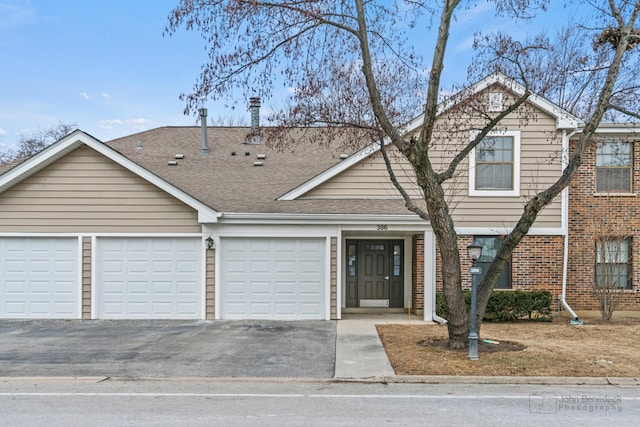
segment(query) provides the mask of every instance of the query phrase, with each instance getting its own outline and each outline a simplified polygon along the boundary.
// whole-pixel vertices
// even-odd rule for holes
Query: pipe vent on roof
[[[202,143],[201,154],[209,154],[208,138],[207,133],[207,108],[200,108],[199,111],[200,120],[201,128]]]

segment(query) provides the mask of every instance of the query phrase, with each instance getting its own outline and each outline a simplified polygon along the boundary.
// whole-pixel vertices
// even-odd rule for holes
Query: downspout
[[[428,233],[425,232],[424,237],[424,258],[425,256],[424,264],[425,268],[424,269],[426,277],[427,266],[430,265],[429,271],[431,271],[431,277],[430,277],[432,285],[432,321],[445,325],[448,323],[447,320],[437,315],[436,310],[437,305],[436,302],[436,263],[435,259],[436,247],[435,240],[433,237],[427,238]],[[429,254],[432,258],[428,263],[426,258]],[[430,246],[427,251],[427,241]]]
[[[436,293],[435,280],[434,282],[434,286],[432,286],[433,290],[433,304],[432,317],[433,321],[439,323],[443,325],[447,325],[447,320],[441,317],[436,314]]]
[[[564,230],[563,266],[562,279],[562,289],[560,297],[560,302],[565,309],[571,316],[570,324],[578,325],[583,323],[573,309],[571,308],[566,300],[566,290],[568,270],[569,233],[569,194],[568,187],[565,187],[562,191],[562,226]],[[563,130],[562,148],[563,152],[562,157],[562,167],[563,171],[568,166],[569,146],[569,139],[578,131],[576,130],[567,135],[567,130]]]

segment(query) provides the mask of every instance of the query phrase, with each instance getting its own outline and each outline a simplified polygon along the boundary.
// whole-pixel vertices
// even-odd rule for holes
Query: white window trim
[[[514,158],[513,171],[513,190],[477,190],[475,173],[476,161],[475,148],[469,153],[469,196],[496,197],[516,197],[520,196],[520,174],[521,160],[520,155],[521,135],[521,131],[499,131],[495,132],[491,132],[486,136],[509,136],[513,138],[513,154]],[[477,135],[477,132],[470,132],[470,141]]]

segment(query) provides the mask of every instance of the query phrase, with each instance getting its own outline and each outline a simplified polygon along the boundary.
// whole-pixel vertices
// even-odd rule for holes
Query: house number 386
[[[378,224],[377,227],[377,231],[387,231],[388,229],[388,225],[386,224]]]

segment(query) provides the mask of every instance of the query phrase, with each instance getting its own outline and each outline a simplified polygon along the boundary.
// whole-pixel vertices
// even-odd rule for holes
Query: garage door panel
[[[0,237],[0,309],[0,318],[37,318],[58,319],[79,318],[80,285],[79,281],[78,239],[73,237]]]
[[[201,238],[157,238],[98,238],[98,266],[97,301],[98,317],[118,319],[134,318],[145,319],[201,319],[203,290],[201,273],[202,265],[202,253]]]
[[[281,238],[269,239],[222,238],[221,243],[221,296],[222,318],[232,319],[251,318],[261,318],[289,320],[299,318],[325,319],[325,239],[318,238],[312,239]],[[303,309],[300,304],[308,302],[312,305]]]

